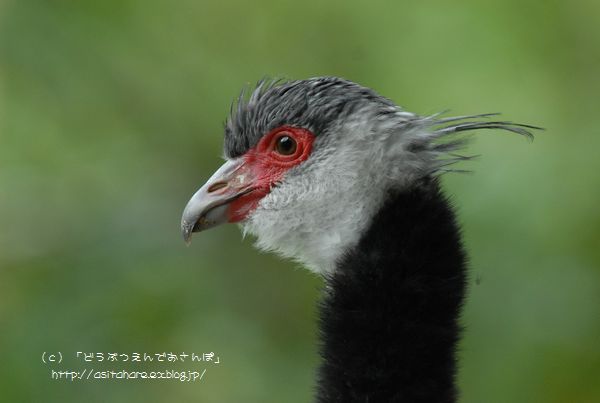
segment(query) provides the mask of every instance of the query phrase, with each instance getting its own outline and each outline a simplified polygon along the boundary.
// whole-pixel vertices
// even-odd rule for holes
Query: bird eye
[[[282,155],[291,155],[295,153],[297,148],[296,142],[291,136],[283,135],[276,140],[275,148],[278,153]]]

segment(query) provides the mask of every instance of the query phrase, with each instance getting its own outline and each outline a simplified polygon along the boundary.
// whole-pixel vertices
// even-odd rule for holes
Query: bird
[[[460,315],[465,298],[467,279],[467,257],[454,207],[440,184],[440,175],[458,170],[455,164],[474,157],[461,154],[470,138],[460,133],[483,129],[500,129],[532,138],[535,126],[496,119],[497,113],[444,117],[447,112],[422,116],[407,111],[372,89],[339,77],[318,77],[299,80],[262,79],[252,88],[246,87],[232,103],[224,128],[224,164],[195,192],[183,210],[181,225],[183,239],[189,244],[192,234],[226,223],[238,223],[244,234],[252,234],[257,248],[289,258],[322,277],[323,285],[318,307],[320,365],[316,371],[315,402],[456,402],[457,347],[462,331]]]

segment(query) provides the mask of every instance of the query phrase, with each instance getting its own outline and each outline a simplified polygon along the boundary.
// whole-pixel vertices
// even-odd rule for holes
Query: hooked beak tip
[[[194,226],[184,222],[181,226],[182,236],[187,247],[191,244],[191,240]]]

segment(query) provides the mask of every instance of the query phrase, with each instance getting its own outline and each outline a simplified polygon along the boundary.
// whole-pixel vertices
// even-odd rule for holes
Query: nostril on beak
[[[214,192],[227,186],[228,185],[227,182],[224,182],[220,181],[214,183],[208,187],[207,192],[210,193]]]

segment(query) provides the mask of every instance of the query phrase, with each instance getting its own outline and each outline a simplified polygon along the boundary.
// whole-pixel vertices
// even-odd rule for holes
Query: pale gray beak
[[[228,161],[219,168],[211,177],[191,198],[184,209],[181,222],[182,235],[186,243],[190,244],[192,232],[198,232],[229,222],[228,211],[229,203],[237,198],[254,190],[251,176],[244,167],[244,160],[239,158]]]

